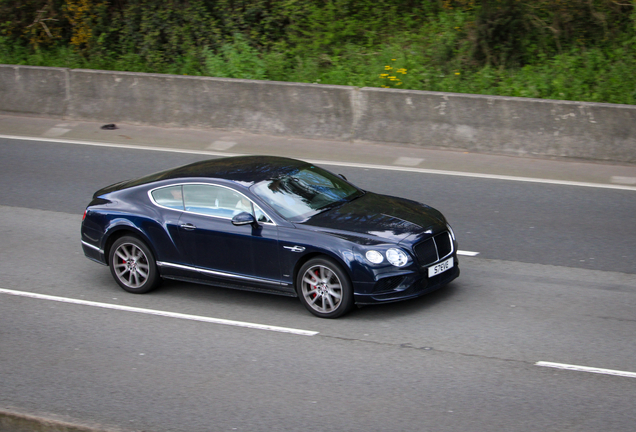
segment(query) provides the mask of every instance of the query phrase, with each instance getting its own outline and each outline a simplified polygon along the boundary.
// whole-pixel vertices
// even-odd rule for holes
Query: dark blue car
[[[342,177],[308,163],[287,158],[260,156],[244,156],[203,161],[112,185],[97,191],[85,212],[81,229],[82,248],[87,257],[109,267],[116,282],[130,293],[145,293],[156,287],[165,278],[299,297],[310,312],[319,317],[334,318],[346,313],[356,304],[384,303],[417,297],[440,288],[458,276],[457,245],[453,231],[439,211],[420,203],[361,190]]]

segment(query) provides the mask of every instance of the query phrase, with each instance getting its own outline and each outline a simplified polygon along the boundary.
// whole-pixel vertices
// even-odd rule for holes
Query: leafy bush
[[[536,0],[531,2],[516,0],[305,0],[97,0],[0,0],[0,62],[7,63],[164,73],[397,88],[636,104],[636,0]]]

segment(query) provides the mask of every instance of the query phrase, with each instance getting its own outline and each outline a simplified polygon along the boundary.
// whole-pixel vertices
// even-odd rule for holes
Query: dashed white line
[[[566,364],[540,361],[535,363],[536,366],[548,367],[566,370],[585,372],[617,376],[625,377],[636,378],[636,372],[632,372],[600,368]]]
[[[306,160],[309,162],[318,165],[324,165],[357,168],[395,171],[440,175],[497,180],[557,185],[607,189],[636,191],[636,186],[612,184],[572,181],[548,179],[502,175],[467,172],[462,172],[443,170],[428,169],[422,168],[379,165],[329,161],[321,160]]]
[[[305,160],[308,162],[320,165],[395,171],[474,178],[546,184],[608,189],[636,191],[636,186],[616,184],[583,182],[512,176],[466,172],[430,169],[402,166],[381,165],[319,160]],[[76,140],[6,135],[0,134],[0,138],[5,139],[32,141],[54,142],[68,144],[88,145],[92,146],[166,152],[188,154],[197,154],[215,156],[239,156],[244,155],[239,153],[226,153],[202,150],[197,150],[166,148],[140,145],[134,145],[110,143],[104,143]]]
[[[636,185],[636,177],[618,176],[612,176],[611,179],[611,183],[617,184],[632,185]]]
[[[126,306],[75,299],[13,290],[0,288],[0,293],[29,298],[75,304],[94,307],[146,314],[187,320],[204,322],[216,324],[240,327],[299,335],[306,336],[314,336],[320,332],[274,326],[245,322],[178,313]]]
[[[41,294],[0,288],[0,293],[16,296],[81,305],[109,309],[153,315],[202,322],[278,332],[306,336],[315,336],[320,332],[289,328],[252,323],[230,320],[185,314],[141,308],[119,305],[62,297]],[[536,366],[555,368],[565,370],[593,373],[624,377],[636,378],[636,372],[623,371],[617,370],[541,361],[535,363]]]
[[[403,157],[399,157],[392,163],[396,165],[411,166],[416,166],[423,162],[425,160],[421,158]]]
[[[45,132],[44,132],[43,136],[50,138],[53,137],[58,137],[63,135],[72,130],[64,127],[59,127],[61,125],[58,125],[58,127],[55,127],[49,129]]]
[[[479,252],[469,251],[458,250],[457,253],[457,255],[463,256],[467,256],[472,257],[479,255]]]
[[[218,140],[213,142],[212,143],[208,148],[212,150],[223,151],[229,150],[230,148],[234,147],[237,143],[233,141],[222,141]]]
[[[116,148],[138,150],[152,151],[185,154],[194,154],[225,157],[230,156],[241,156],[244,154],[234,153],[226,153],[215,151],[199,150],[181,149],[158,147],[142,145],[123,144],[113,143],[104,143],[89,141],[54,138],[38,137],[31,137],[7,135],[0,134],[0,139],[48,142],[56,143],[80,145],[99,147]]]

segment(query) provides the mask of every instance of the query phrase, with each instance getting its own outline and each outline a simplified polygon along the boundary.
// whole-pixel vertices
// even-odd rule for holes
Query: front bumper
[[[354,287],[354,300],[356,304],[375,304],[393,302],[415,298],[430,293],[443,287],[458,277],[460,273],[459,264],[455,256],[455,263],[454,267],[442,273],[430,278],[426,273],[418,272],[414,272],[403,275],[381,278],[374,283],[367,283],[359,290]]]

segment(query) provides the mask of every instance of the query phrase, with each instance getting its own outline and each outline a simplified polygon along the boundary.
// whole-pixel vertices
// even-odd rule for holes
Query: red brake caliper
[[[313,285],[314,291],[312,294],[312,300],[316,298],[315,297],[317,296],[316,290],[317,292],[317,284],[315,284]],[[319,274],[318,270],[316,270],[314,271],[316,278],[316,280],[319,280]]]

